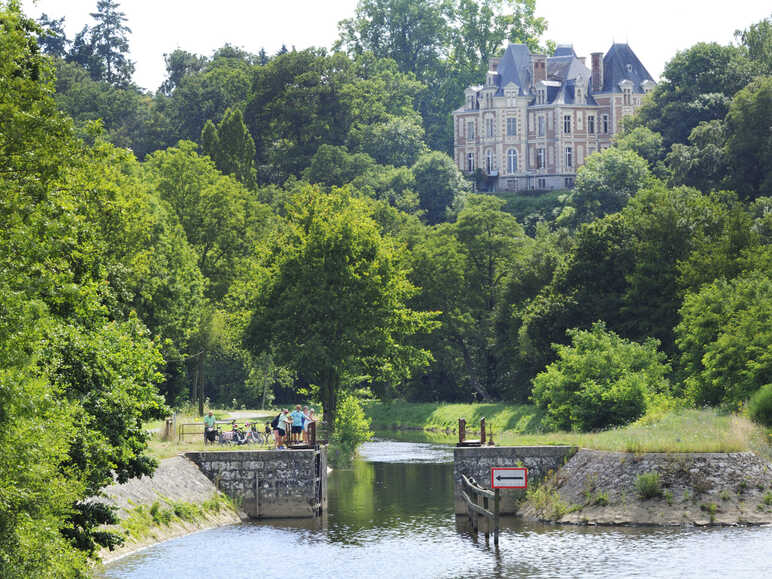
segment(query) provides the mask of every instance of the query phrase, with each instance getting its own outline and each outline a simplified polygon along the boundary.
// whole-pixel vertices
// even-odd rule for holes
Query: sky
[[[263,47],[269,55],[277,52],[282,45],[300,50],[312,46],[330,47],[338,35],[337,22],[353,16],[357,0],[170,0],[123,0],[120,4],[130,28],[131,59],[135,62],[134,80],[140,87],[155,91],[165,78],[163,55],[178,48],[208,56],[226,43],[257,53]],[[607,51],[613,42],[627,42],[655,79],[659,79],[665,65],[676,53],[702,41],[726,44],[735,41],[733,33],[771,15],[772,5],[768,0],[642,0],[635,2],[623,2],[619,0],[536,0],[536,14],[547,18],[548,26],[544,38],[564,44],[573,44],[576,54],[587,56],[592,52]],[[90,14],[95,11],[97,0],[22,0],[25,13],[36,18],[43,12],[51,18],[65,17],[65,30],[70,39],[87,24],[94,24]]]

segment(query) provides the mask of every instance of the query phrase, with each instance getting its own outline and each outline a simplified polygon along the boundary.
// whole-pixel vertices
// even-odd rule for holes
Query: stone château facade
[[[642,97],[653,89],[656,83],[627,44],[614,43],[606,54],[593,52],[589,69],[584,58],[576,55],[571,45],[559,45],[552,56],[531,53],[526,45],[510,44],[502,57],[492,59],[484,86],[471,86],[465,89],[465,105],[453,112],[454,130],[454,156],[458,167],[468,175],[481,168],[483,177],[480,188],[489,191],[549,190],[572,187],[577,170],[591,154],[609,147],[615,134],[622,130],[622,118],[632,114],[641,105]]]

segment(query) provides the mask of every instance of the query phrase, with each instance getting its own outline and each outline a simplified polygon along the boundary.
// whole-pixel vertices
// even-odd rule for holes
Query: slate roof
[[[576,57],[576,54],[573,48],[573,45],[569,44],[558,44],[552,57],[556,57],[567,56]]]
[[[614,43],[604,57],[603,62],[603,82],[602,93],[621,93],[619,86],[620,81],[627,79],[633,81],[633,93],[643,93],[642,83],[647,80],[654,80],[632,50],[627,43]]]
[[[521,96],[528,95],[532,85],[531,54],[527,46],[523,44],[510,44],[507,48],[502,58],[498,67],[500,94],[504,94],[501,90],[511,82],[513,82],[519,87]]]

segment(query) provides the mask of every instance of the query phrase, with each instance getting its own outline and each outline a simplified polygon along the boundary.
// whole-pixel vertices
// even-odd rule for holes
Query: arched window
[[[513,174],[517,173],[518,167],[518,159],[517,150],[513,149],[509,149],[507,153],[507,169],[509,174]]]
[[[489,174],[490,173],[494,170],[494,167],[493,154],[491,150],[486,151],[486,170]]]

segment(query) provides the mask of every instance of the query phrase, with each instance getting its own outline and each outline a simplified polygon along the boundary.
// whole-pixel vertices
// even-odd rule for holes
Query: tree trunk
[[[456,340],[462,351],[466,371],[469,377],[470,383],[474,391],[478,393],[483,401],[487,402],[491,400],[491,398],[485,387],[481,384],[472,360],[472,358],[465,343],[462,338],[456,336]]]
[[[203,367],[205,355],[203,352],[199,357],[197,364],[196,376],[198,380],[198,408],[199,416],[204,416],[204,369]]]

